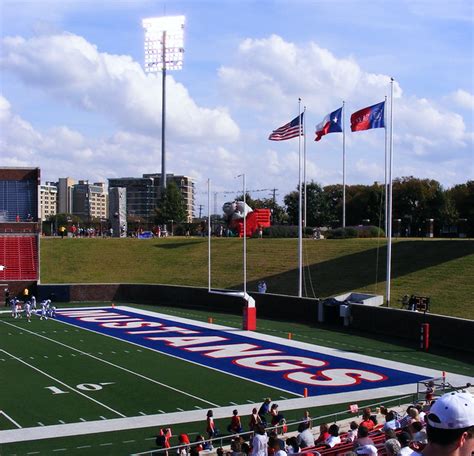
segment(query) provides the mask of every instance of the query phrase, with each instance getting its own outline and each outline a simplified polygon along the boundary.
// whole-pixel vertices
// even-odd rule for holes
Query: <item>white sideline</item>
[[[38,368],[26,362],[3,349],[0,349],[0,351],[6,354],[17,361],[42,374],[55,381],[72,391],[105,408],[109,410],[123,418],[127,417],[126,416],[97,400],[88,396],[85,394],[70,386],[54,377]]]
[[[56,344],[60,345],[72,350],[76,351],[81,354],[92,358],[136,376],[174,391],[193,398],[205,403],[212,405],[210,406],[218,407],[218,405],[205,399],[199,397],[178,389],[169,385],[165,384],[154,379],[150,378],[121,366],[100,358],[69,345],[65,344],[54,339],[49,338],[45,336],[26,329],[10,323],[4,321],[0,321],[0,322],[13,327],[20,330],[31,334],[35,336],[40,337]],[[65,324],[70,324],[65,322],[60,321],[60,323]]]

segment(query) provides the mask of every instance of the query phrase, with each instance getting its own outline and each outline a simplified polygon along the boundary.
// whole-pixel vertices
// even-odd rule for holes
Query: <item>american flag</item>
[[[279,141],[285,140],[297,137],[301,134],[303,136],[303,117],[304,113],[302,113],[290,122],[281,127],[278,128],[271,133],[268,139],[270,140]]]

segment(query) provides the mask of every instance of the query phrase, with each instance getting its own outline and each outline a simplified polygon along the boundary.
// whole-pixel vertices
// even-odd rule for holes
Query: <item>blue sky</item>
[[[235,175],[246,171],[250,188],[278,188],[281,195],[295,187],[297,179],[297,140],[274,144],[266,140],[270,131],[296,116],[298,95],[308,107],[308,177],[324,184],[341,181],[340,153],[341,135],[328,135],[316,145],[313,141],[312,127],[346,98],[349,112],[381,100],[389,92],[388,75],[397,80],[395,106],[395,174],[435,178],[447,186],[473,179],[473,6],[471,1],[282,1],[86,1],[3,1],[0,12],[3,54],[1,88],[3,103],[2,128],[4,133],[0,165],[40,165],[45,180],[67,175],[95,180],[159,170],[159,80],[139,74],[143,56],[142,17],[164,15],[186,15],[185,60],[183,71],[172,73],[169,88],[168,171],[195,176],[199,191],[204,190],[203,182],[210,176],[219,190],[236,189]],[[348,183],[369,183],[383,179],[383,131],[348,134]]]

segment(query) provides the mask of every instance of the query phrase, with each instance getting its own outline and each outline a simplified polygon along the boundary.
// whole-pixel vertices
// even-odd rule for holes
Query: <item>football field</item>
[[[414,393],[416,382],[438,375],[436,357],[427,362],[419,360],[423,367],[374,356],[351,349],[317,344],[313,341],[291,340],[278,334],[251,333],[237,329],[238,317],[231,317],[233,325],[213,324],[203,321],[202,315],[189,313],[186,317],[159,312],[148,306],[102,306],[58,309],[57,319],[42,320],[34,315],[30,324],[25,317],[16,321],[8,312],[0,314],[0,377],[3,387],[0,391],[0,454],[56,454],[62,452],[83,454],[117,454],[128,454],[149,448],[158,426],[170,425],[190,431],[184,424],[198,421],[201,430],[207,409],[214,409],[216,418],[228,418],[235,407],[245,416],[267,396],[278,402],[286,417],[302,409],[338,405],[343,410],[347,402],[362,402]],[[473,371],[459,361],[449,376],[452,383],[460,384],[468,382]]]

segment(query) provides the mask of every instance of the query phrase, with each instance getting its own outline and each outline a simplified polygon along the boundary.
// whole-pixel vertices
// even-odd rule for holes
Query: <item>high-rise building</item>
[[[58,184],[53,182],[45,182],[45,184],[40,186],[40,217],[42,221],[47,220],[49,216],[55,215],[57,213],[58,197]]]
[[[64,178],[59,178],[58,182],[57,209],[57,213],[73,213],[72,198],[72,194],[73,186],[75,183],[74,179],[68,177]]]
[[[81,180],[73,186],[72,195],[72,213],[79,216],[90,219],[93,218],[108,218],[108,206],[107,202],[108,196],[105,187],[105,183],[95,183],[91,184],[86,180]]]
[[[141,178],[126,177],[122,178],[112,178],[108,179],[109,183],[109,191],[115,187],[126,188],[126,204],[127,216],[139,218],[145,220],[149,220],[154,214],[154,210],[157,196],[155,187],[152,178]]]
[[[174,181],[181,192],[186,206],[187,214],[187,222],[192,222],[194,215],[194,207],[195,185],[194,180],[190,177],[182,175],[167,174],[167,182]],[[155,173],[153,174],[144,174],[143,177],[146,178],[151,178],[154,180],[154,184],[157,189],[157,198],[161,198],[161,173]]]
[[[140,178],[129,177],[121,178],[109,178],[109,189],[116,187],[121,187],[126,188],[127,214],[130,217],[137,217],[147,220],[151,220],[154,215],[154,210],[161,195],[160,189],[161,179],[161,174],[156,173],[152,174],[145,174]],[[183,196],[187,210],[187,221],[191,222],[193,217],[194,209],[194,183],[191,177],[183,176],[178,176],[171,174],[167,174],[167,181],[175,181]]]

